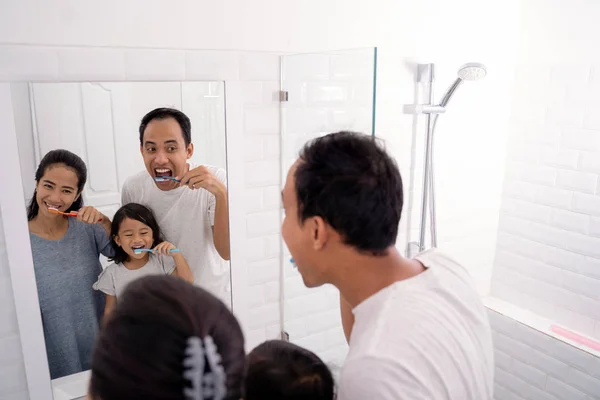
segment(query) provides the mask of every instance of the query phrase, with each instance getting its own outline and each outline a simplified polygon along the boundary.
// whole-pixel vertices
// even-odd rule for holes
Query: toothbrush
[[[149,249],[144,248],[140,249],[135,249],[134,252],[136,254],[141,254],[142,252],[146,252],[153,253],[153,249]],[[170,250],[171,253],[175,253],[180,252],[180,249],[174,249]]]
[[[169,176],[162,176],[160,177],[154,177],[155,181],[160,182],[164,182],[169,180],[180,183],[179,182],[181,181],[173,177]]]
[[[55,214],[62,215],[70,217],[77,217],[78,213],[79,212],[72,211],[68,213],[62,212],[55,208],[50,207],[49,206],[48,211]],[[103,219],[101,217],[98,221],[98,222],[102,222]]]

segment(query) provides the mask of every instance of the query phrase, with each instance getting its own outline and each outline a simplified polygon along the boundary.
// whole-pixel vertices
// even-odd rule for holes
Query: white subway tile
[[[265,289],[266,301],[269,303],[275,303],[279,304],[280,298],[280,286],[281,286],[279,282],[269,282],[265,285]]]
[[[575,213],[570,211],[558,209],[553,209],[551,219],[551,225],[555,227],[561,228],[567,230],[581,233],[585,234],[589,231],[590,223],[590,218],[587,214]]]
[[[188,51],[185,53],[186,69],[186,80],[238,80],[239,74],[240,55],[236,52],[218,51]]]
[[[282,210],[281,189],[279,185],[274,186],[262,187],[263,193],[262,192],[263,197],[263,202],[265,209],[270,210]]]
[[[253,237],[265,235],[274,234],[278,232],[280,228],[279,214],[279,210],[271,211],[247,215],[246,220],[248,237]]]
[[[600,279],[600,261],[598,258],[590,257],[584,257],[583,261],[580,265],[580,269],[581,273],[585,275],[596,279]]]
[[[565,106],[561,107],[554,107],[546,109],[546,124],[554,124],[561,127],[572,127],[577,128],[582,127],[583,123],[584,114],[584,110],[580,107],[572,107]]]
[[[286,82],[292,80],[306,81],[325,80],[330,79],[329,67],[330,63],[330,57],[326,54],[306,54],[304,55],[287,55],[282,57],[284,80],[285,84]]]
[[[266,258],[265,244],[265,240],[263,236],[255,238],[247,238],[246,243],[246,247],[247,251],[246,253],[246,257],[248,261],[256,261],[261,260]]]
[[[254,81],[247,81],[243,82],[238,82],[237,85],[239,85],[241,89],[242,97],[241,102],[246,106],[260,106],[264,104],[263,93],[263,86],[262,82]]]
[[[587,194],[575,193],[574,198],[572,210],[578,212],[584,213],[589,215],[600,216],[600,196],[588,195]]]
[[[570,191],[548,187],[539,186],[535,194],[535,202],[537,203],[555,207],[558,207],[567,209],[571,207],[573,197],[573,193]]]
[[[536,191],[538,187],[527,182],[511,181],[507,180],[504,185],[503,196],[511,198],[523,200],[528,201],[534,201]]]
[[[359,81],[372,81],[374,76],[374,61],[375,61],[373,52],[371,49],[363,54],[336,54],[330,56],[330,77],[334,80],[350,80],[354,82]]]
[[[513,335],[514,330],[516,322],[512,319],[494,311],[488,309],[488,317],[493,330],[503,333],[509,336]]]
[[[531,183],[543,185],[547,185],[551,186],[555,184],[556,180],[557,173],[556,169],[548,167],[528,165],[523,165],[523,166],[520,172],[520,180]]]
[[[581,169],[584,171],[592,172],[596,173],[600,173],[600,155],[595,152],[582,152],[581,157]]]
[[[279,79],[280,73],[280,56],[276,54],[262,53],[245,53],[241,55],[240,66],[240,79],[246,81],[270,81]]]
[[[251,349],[266,341],[266,332],[264,327],[257,327],[259,328],[249,330],[245,335],[246,342],[247,346]]]
[[[268,259],[248,264],[248,283],[251,285],[256,285],[276,281],[278,281],[280,273],[280,264],[278,259]]]
[[[253,135],[244,137],[244,150],[245,161],[249,162],[254,161],[259,161],[265,159],[263,142],[262,137]]]
[[[258,187],[259,188],[247,188],[245,192],[245,205],[244,203],[246,214],[248,214],[263,211],[263,207],[262,188]]]
[[[307,100],[309,104],[323,103],[342,102],[348,101],[349,97],[349,91],[347,85],[343,84],[321,83],[309,83],[307,90]]]
[[[582,255],[563,249],[547,246],[543,246],[540,253],[540,256],[543,262],[547,264],[562,268],[567,270],[576,272],[580,270],[580,266],[584,263],[585,257]]]
[[[12,46],[0,46],[0,81],[56,81],[58,78],[58,53],[56,49],[48,48]]]
[[[594,356],[588,353],[582,351],[564,342],[553,339],[547,349],[549,355],[563,362],[579,369],[585,372],[592,372],[595,359],[594,361]]]
[[[511,357],[507,354],[503,352],[500,350],[495,349],[494,354],[494,362],[496,366],[508,371],[509,370],[510,370]]]
[[[589,108],[585,114],[583,123],[583,127],[586,129],[596,130],[600,130],[600,116],[598,112],[597,108]],[[600,135],[600,132],[597,132],[598,135]]]
[[[581,313],[585,313],[583,307],[577,307],[578,313],[562,307],[555,307],[554,319],[561,325],[567,327],[572,330],[587,335],[592,335],[594,331],[595,320]]]
[[[551,393],[557,397],[561,400],[587,400],[587,396],[582,392],[556,378],[548,377],[546,385],[546,390]]]
[[[248,313],[250,318],[248,318],[249,324],[248,326],[250,330],[256,329],[261,329],[264,331],[265,327],[271,325],[279,323],[280,316],[279,313],[279,304],[267,304],[261,307],[254,308],[250,308]],[[266,339],[262,339],[263,341]]]
[[[263,142],[263,147],[265,159],[274,159],[279,160],[281,155],[280,144],[280,136],[270,135],[269,136],[265,136],[265,140]]]
[[[538,222],[549,223],[552,209],[550,207],[525,201],[509,199],[505,199],[502,203],[502,211],[510,215],[518,217],[527,220]]]
[[[568,289],[572,291],[577,292],[586,296],[597,299],[600,299],[600,280],[592,278],[588,276],[575,273],[567,271],[564,271],[563,278],[563,286]]]
[[[26,387],[27,387],[25,372],[23,365],[20,361],[16,363],[2,368],[0,368],[0,398],[13,399],[12,395]],[[9,396],[11,397],[4,397]]]
[[[531,328],[520,323],[517,323],[514,331],[513,338],[535,349],[545,352],[553,339],[551,337]]]
[[[264,285],[260,284],[259,285],[249,286],[248,289],[248,297],[247,295],[248,300],[247,304],[248,308],[257,308],[262,306],[266,304],[265,293],[265,289]]]
[[[525,381],[530,383],[536,386],[542,390],[545,386],[547,375],[542,371],[516,359],[511,359],[510,370],[512,374],[516,375]]]
[[[559,170],[558,172],[556,184],[560,188],[577,191],[585,193],[595,193],[598,176],[595,174],[575,171]]]
[[[280,324],[276,324],[266,327],[266,334],[267,340],[280,339],[281,339],[281,328]]]
[[[564,131],[561,140],[561,148],[585,151],[596,151],[600,150],[600,136],[597,131],[581,129],[577,130],[568,129]]]
[[[254,135],[256,134],[261,135],[265,134],[272,135],[277,135],[279,132],[279,109],[275,106],[263,106],[261,107],[246,107],[244,112],[245,116],[245,133],[248,135]]]
[[[255,187],[270,186],[279,184],[280,176],[280,171],[279,160],[265,160],[267,161],[246,162],[245,174],[246,186],[249,187]]]
[[[126,79],[132,81],[159,80],[170,80],[181,81],[186,79],[186,67],[185,52],[178,50],[125,50],[125,69]]]
[[[125,80],[125,67],[124,54],[123,50],[115,49],[95,48],[91,49],[79,48],[67,48],[58,50],[59,64],[58,68],[59,72],[59,79],[62,81],[121,81]]]
[[[507,389],[503,386],[495,382],[494,387],[494,400],[524,400],[523,397],[522,397]]]
[[[576,169],[578,165],[579,156],[579,152],[574,150],[570,150],[558,149],[550,147],[546,147],[542,149],[540,159],[543,164],[554,167],[572,169]]]
[[[590,395],[595,396],[600,396],[600,380],[592,377],[591,376],[571,367],[566,382],[572,386]]]
[[[281,250],[282,242],[280,233],[272,235],[266,236],[264,238],[266,242],[266,256],[270,258],[278,257],[281,252],[282,248]]]

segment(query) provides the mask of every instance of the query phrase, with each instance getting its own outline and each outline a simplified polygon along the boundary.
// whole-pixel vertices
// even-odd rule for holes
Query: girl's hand
[[[101,213],[95,208],[91,206],[85,206],[80,209],[76,218],[80,221],[85,223],[92,224],[96,224],[102,222],[104,217],[102,213]]]
[[[156,246],[153,250],[154,255],[155,254],[172,256],[179,253],[171,253],[170,250],[172,250],[176,249],[176,246],[166,241],[164,241]]]

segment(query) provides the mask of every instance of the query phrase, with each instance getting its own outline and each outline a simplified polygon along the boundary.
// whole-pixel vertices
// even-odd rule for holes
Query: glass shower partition
[[[289,55],[281,57],[281,86],[283,98],[281,104],[281,142],[282,190],[287,172],[298,156],[300,150],[307,141],[332,132],[348,130],[374,135],[375,125],[375,108],[377,48],[358,49],[321,53]],[[290,254],[282,240],[282,318],[284,331],[291,341],[316,353],[330,366],[336,376],[346,356],[348,349],[341,325],[338,290],[330,285],[309,289],[305,287],[299,273],[290,262]]]

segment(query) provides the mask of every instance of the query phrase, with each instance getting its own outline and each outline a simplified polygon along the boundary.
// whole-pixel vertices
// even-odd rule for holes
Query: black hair
[[[225,373],[226,395],[224,400],[238,400],[243,397],[242,389],[245,367],[244,339],[239,323],[224,303],[203,289],[175,277],[155,275],[139,278],[128,285],[113,311],[107,318],[98,335],[91,364],[91,376],[89,390],[92,400],[184,400],[184,388],[191,386],[190,381],[185,378],[183,362],[188,339],[193,336],[203,339],[209,336],[213,339]]]
[[[307,219],[314,216],[320,216],[340,234],[346,244],[352,246],[361,252],[377,256],[385,255],[389,247],[395,244],[403,205],[403,190],[401,176],[395,161],[388,155],[382,145],[374,137],[359,133],[344,131],[323,136],[307,143],[301,151],[299,164],[295,173],[295,188],[297,196],[299,218],[302,223]]]
[[[115,214],[112,221],[111,230],[111,242],[116,254],[109,260],[118,263],[123,263],[129,259],[129,255],[116,243],[115,238],[118,235],[121,223],[127,218],[136,220],[146,225],[152,230],[153,236],[153,241],[152,248],[164,241],[160,229],[153,212],[149,208],[137,203],[128,203],[120,208]]]
[[[170,118],[175,119],[181,128],[183,137],[186,147],[191,143],[191,120],[182,112],[172,108],[156,108],[145,115],[142,119],[139,128],[140,145],[143,145],[144,133],[149,123],[154,120],[162,120]]]
[[[33,220],[38,214],[39,210],[39,206],[37,202],[37,185],[49,168],[56,165],[62,165],[73,170],[77,176],[78,180],[77,189],[77,193],[79,196],[65,212],[76,211],[83,207],[83,199],[80,194],[84,189],[87,178],[87,168],[83,160],[75,154],[67,150],[61,149],[57,149],[48,152],[42,159],[35,173],[36,188],[30,201],[27,207],[27,215],[28,221]]]
[[[277,399],[282,400],[333,400],[335,389],[334,381],[331,371],[317,355],[310,351],[291,343],[279,340],[271,340],[263,343],[250,352],[247,358],[247,373],[245,383],[245,400]]]

